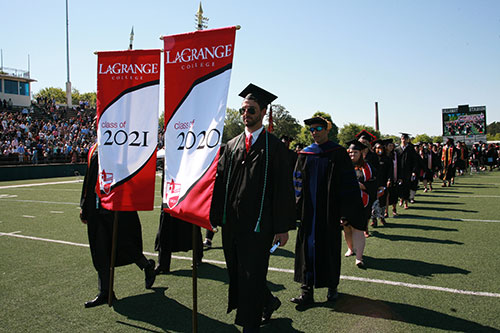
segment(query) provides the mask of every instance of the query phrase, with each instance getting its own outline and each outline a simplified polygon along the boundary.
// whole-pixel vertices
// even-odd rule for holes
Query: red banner
[[[98,52],[97,97],[98,146],[99,162],[99,180],[97,186],[97,191],[103,207],[110,210],[121,211],[152,210],[154,201],[154,189],[156,166],[156,150],[158,139],[158,110],[159,102],[160,50],[130,50],[111,52]]]
[[[163,200],[164,209],[172,215],[188,222],[210,229],[209,214],[221,140],[224,122],[234,49],[235,27],[208,30],[163,37],[164,45],[165,93],[165,158]]]

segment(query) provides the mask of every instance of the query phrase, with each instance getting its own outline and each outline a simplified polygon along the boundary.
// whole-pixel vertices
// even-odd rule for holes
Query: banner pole
[[[116,246],[117,240],[118,218],[118,211],[115,211],[114,214],[113,225],[111,250],[110,271],[109,289],[108,298],[108,306],[111,307],[113,302],[113,298],[114,292],[113,293],[114,281],[114,270],[116,258]]]
[[[198,241],[197,236],[200,231],[199,227],[193,223],[192,230],[192,276],[193,300],[192,321],[193,333],[195,333],[198,331],[197,310],[197,265],[198,261],[197,259],[198,245]]]

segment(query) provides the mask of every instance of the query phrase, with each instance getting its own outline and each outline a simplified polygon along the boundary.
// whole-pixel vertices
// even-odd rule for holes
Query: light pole
[[[66,96],[67,108],[72,107],[72,98],[71,93],[72,91],[70,79],[70,74],[69,53],[69,29],[68,8],[68,0],[66,0],[66,35],[67,63],[67,73],[66,92]]]

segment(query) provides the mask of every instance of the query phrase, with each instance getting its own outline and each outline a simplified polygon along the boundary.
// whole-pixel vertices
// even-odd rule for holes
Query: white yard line
[[[456,294],[468,295],[500,298],[500,293],[483,292],[471,291],[449,288],[426,285],[413,284],[409,283],[385,280],[363,278],[359,277],[341,275],[341,279],[345,280],[371,283],[375,283],[394,286],[404,287],[412,289],[420,289],[438,291]],[[88,247],[90,245],[59,240],[55,240],[30,236],[20,235],[19,231],[15,231],[17,232],[5,233],[0,232],[0,236],[4,236],[41,241],[60,244],[83,247]],[[295,272],[291,269],[284,269],[269,267],[270,271],[282,272],[292,274]],[[225,262],[216,260],[204,260],[202,262],[225,266]],[[186,260],[193,260],[190,257],[178,256],[173,255],[173,259]],[[144,254],[151,256],[158,256],[154,253],[144,252]]]
[[[28,187],[38,186],[51,185],[66,184],[83,182],[83,180],[73,180],[71,181],[62,181],[56,182],[38,183],[26,184],[12,185],[0,186],[0,189],[19,188]]]

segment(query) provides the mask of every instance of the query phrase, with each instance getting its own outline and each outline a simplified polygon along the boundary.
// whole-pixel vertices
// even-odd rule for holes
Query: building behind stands
[[[31,104],[31,83],[36,81],[30,77],[30,72],[28,71],[4,67],[0,67],[0,101],[6,100],[7,101],[11,100],[13,107],[29,107]]]

